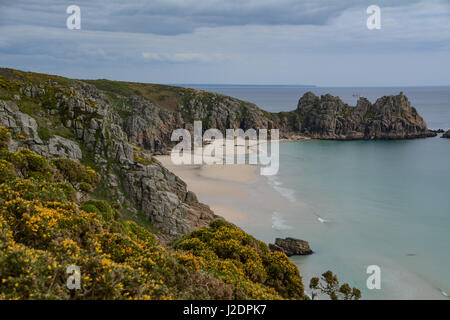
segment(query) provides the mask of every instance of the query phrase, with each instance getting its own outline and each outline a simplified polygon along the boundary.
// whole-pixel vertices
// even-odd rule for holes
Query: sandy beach
[[[194,192],[200,200],[210,206],[213,211],[227,220],[233,223],[238,223],[248,221],[248,216],[233,206],[229,205],[224,199],[232,199],[231,203],[239,201],[245,201],[250,195],[248,188],[250,184],[256,177],[257,167],[252,165],[174,165],[171,160],[170,156],[159,156],[155,158],[161,162],[164,166],[178,176],[187,183],[188,190]]]

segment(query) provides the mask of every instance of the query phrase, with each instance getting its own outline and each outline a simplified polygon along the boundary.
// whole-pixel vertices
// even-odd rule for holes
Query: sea
[[[273,191],[284,198],[285,202],[270,210],[270,219],[262,219],[266,225],[262,226],[260,221],[242,226],[245,230],[269,243],[277,237],[293,237],[307,240],[315,254],[308,256],[292,257],[292,261],[299,267],[307,292],[310,278],[329,270],[336,274],[341,282],[346,282],[362,291],[363,299],[447,299],[450,294],[450,139],[433,138],[397,141],[305,141],[280,143],[280,170],[276,176],[264,178]],[[275,112],[294,110],[300,97],[309,90],[317,95],[329,93],[340,98],[349,105],[355,105],[358,97],[365,97],[374,103],[379,97],[403,92],[427,123],[430,129],[450,129],[450,87],[344,87],[260,86],[220,85],[187,85],[193,88],[220,93],[251,102],[268,111]],[[376,266],[380,272],[372,273],[370,266]],[[375,276],[380,278],[380,286],[376,286]]]

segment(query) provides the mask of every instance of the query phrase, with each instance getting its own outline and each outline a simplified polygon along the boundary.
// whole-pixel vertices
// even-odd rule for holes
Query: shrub
[[[83,165],[73,160],[69,159],[55,159],[51,161],[51,164],[55,166],[66,180],[70,182],[73,185],[79,185],[80,189],[87,192],[91,192],[93,190],[100,180],[100,175],[91,168]]]
[[[184,254],[171,253],[157,243],[156,237],[144,228],[131,221],[117,221],[115,212],[107,202],[92,200],[85,203],[80,207],[70,199],[75,191],[71,185],[58,180],[58,175],[44,175],[39,179],[23,175],[14,167],[40,169],[55,173],[39,160],[35,162],[26,160],[33,154],[26,150],[18,156],[7,152],[2,154],[3,159],[0,163],[1,168],[13,169],[14,177],[0,184],[0,299],[194,299],[229,298],[231,290],[223,281],[197,271],[198,265],[190,262],[199,260],[188,253]],[[81,273],[81,290],[70,291],[66,285],[67,277],[66,268],[72,265],[79,266]],[[15,159],[15,164],[8,160]]]
[[[232,285],[235,298],[263,299],[278,298],[288,298],[301,299],[305,298],[302,281],[298,269],[287,257],[284,253],[276,252],[272,253],[264,243],[256,239],[235,226],[223,220],[216,220],[210,224],[210,228],[203,228],[193,232],[175,243],[174,247],[185,252],[190,252],[194,258],[200,259],[189,263],[194,264],[202,264],[199,268]]]
[[[0,160],[0,184],[10,180],[16,177],[12,164],[4,160]]]
[[[102,200],[89,200],[81,205],[81,209],[87,212],[95,213],[99,215],[105,220],[113,220],[115,215],[115,212],[107,202]]]
[[[10,138],[10,134],[9,130],[3,127],[0,127],[0,150],[7,150],[8,148]]]
[[[323,273],[320,279],[316,277],[312,278],[310,282],[310,289],[312,289],[312,299],[314,299],[320,294],[328,295],[331,300],[359,300],[361,297],[361,291],[355,287],[351,288],[349,284],[345,283],[342,285],[340,285],[337,276],[330,271],[326,271],[328,272]]]
[[[118,220],[119,214],[105,201],[91,200],[79,205],[73,201],[76,190],[62,178],[74,185],[84,183],[94,185],[100,178],[96,172],[72,160],[57,159],[48,164],[46,159],[27,150],[13,153],[3,150],[0,155],[0,215],[0,299],[239,299],[262,299],[303,298],[303,287],[298,271],[284,254],[270,252],[266,245],[234,226],[222,221],[213,222],[209,228],[204,228],[187,235],[175,244],[176,252],[169,251],[158,243],[156,236],[135,222]],[[81,273],[81,290],[69,290],[66,285],[67,279],[66,268],[73,265],[79,266]]]
[[[46,159],[42,156],[35,154],[31,150],[27,149],[23,149],[13,153],[9,153],[6,157],[14,166],[15,168],[23,177],[28,178],[45,179],[49,180],[53,177],[54,171],[51,167]]]

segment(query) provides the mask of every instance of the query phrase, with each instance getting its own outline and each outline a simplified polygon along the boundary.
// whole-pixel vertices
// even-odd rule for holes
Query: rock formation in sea
[[[308,242],[303,240],[292,238],[281,239],[276,237],[275,244],[269,244],[269,249],[273,251],[277,251],[284,252],[288,257],[296,255],[309,255],[313,254],[313,253]]]
[[[445,132],[442,136],[442,138],[450,138],[450,130],[449,130]]]
[[[385,96],[379,99],[373,104],[365,98],[360,98],[355,108],[346,104],[339,98],[328,94],[318,97],[309,92],[300,99],[297,109],[301,125],[300,132],[313,138],[337,140],[352,140],[401,139],[419,138],[437,136],[428,130],[425,121],[411,105],[407,97],[401,93],[395,96]]]

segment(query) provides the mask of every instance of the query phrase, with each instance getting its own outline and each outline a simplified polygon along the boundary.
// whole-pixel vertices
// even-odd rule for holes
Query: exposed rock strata
[[[78,81],[67,93],[58,95],[55,112],[63,114],[67,119],[66,124],[74,131],[77,141],[67,139],[57,136],[51,138],[46,142],[39,137],[36,121],[28,115],[21,112],[14,102],[0,100],[0,125],[9,128],[15,137],[12,141],[10,148],[14,151],[21,148],[29,148],[35,152],[49,158],[67,157],[74,159],[82,159],[82,152],[80,146],[91,155],[112,197],[135,208],[150,220],[154,226],[160,230],[162,238],[171,239],[179,237],[200,227],[205,226],[218,217],[205,205],[198,202],[196,197],[188,191],[184,182],[153,159],[147,163],[141,163],[135,159],[136,153],[133,146],[128,143],[127,137],[122,128],[122,121],[112,109],[108,100],[99,90],[92,86]],[[33,97],[43,92],[33,87],[25,87],[23,91]]]
[[[366,140],[385,139],[404,139],[419,138],[435,136],[436,134],[428,130],[425,122],[414,107],[412,107],[406,96],[401,93],[396,96],[387,96],[380,98],[373,104],[368,100],[360,97],[355,108],[344,104],[338,97],[334,97],[328,94],[320,97],[320,98],[311,93],[307,93],[299,100],[297,111],[299,113],[302,125],[301,132],[313,138],[340,140],[355,140],[362,139]]]
[[[207,102],[194,95],[176,111],[166,111],[158,108],[143,99],[135,99],[133,115],[126,119],[125,129],[130,140],[141,147],[156,153],[167,153],[173,145],[170,139],[171,132],[177,128],[191,128],[193,119],[202,120],[204,130],[215,127],[223,132],[228,128],[257,129],[269,129],[276,128],[280,129],[280,138],[285,139],[311,138],[333,140],[366,140],[422,138],[436,136],[436,133],[428,130],[426,123],[402,93],[398,95],[382,97],[373,104],[365,98],[360,98],[356,107],[348,106],[338,97],[327,95],[318,97],[309,91],[300,99],[297,109],[291,112],[271,113],[263,111],[253,104],[211,93]]]

